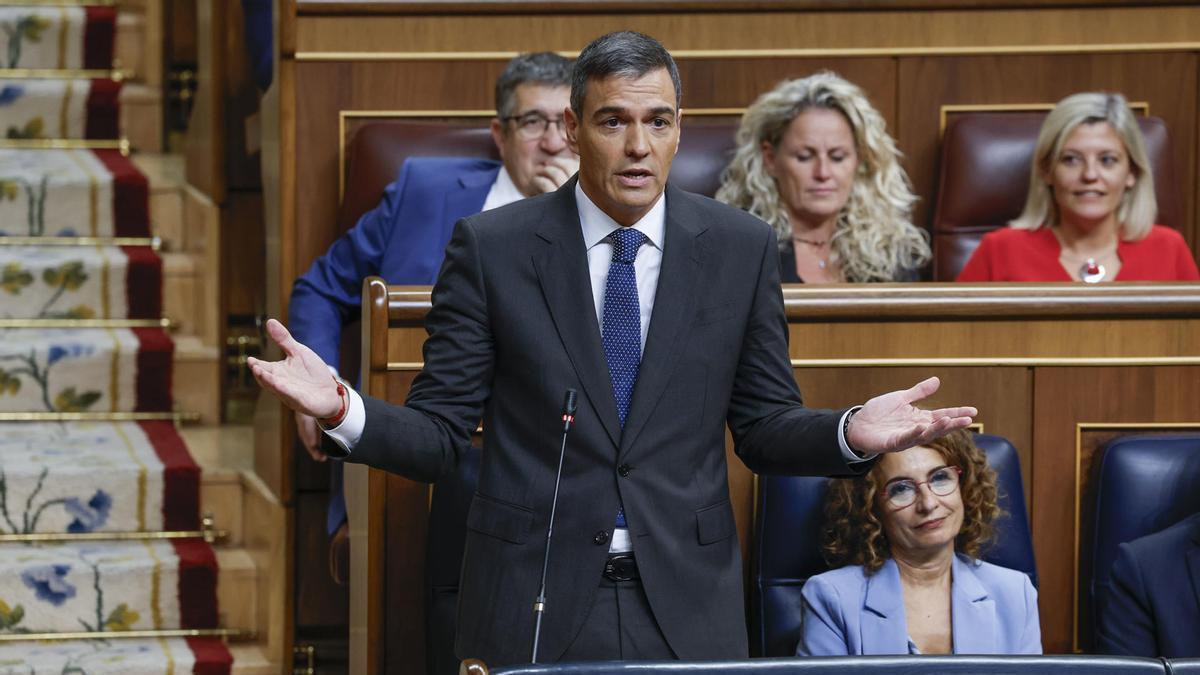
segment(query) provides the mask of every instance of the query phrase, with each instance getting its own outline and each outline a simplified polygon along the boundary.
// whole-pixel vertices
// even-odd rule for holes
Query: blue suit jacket
[[[404,162],[398,178],[386,188],[381,204],[366,214],[295,282],[289,304],[289,327],[294,337],[314,350],[327,364],[338,367],[341,330],[345,322],[360,314],[362,279],[377,274],[392,284],[434,284],[455,224],[460,219],[480,211],[501,167],[497,161],[457,158],[411,158]]]
[[[861,566],[848,566],[812,577],[804,586],[801,635],[796,654],[803,656],[908,654],[908,632],[898,565],[890,558],[876,574],[867,576]],[[952,613],[953,653],[958,654],[1042,654],[1036,592],[1025,573],[956,555],[952,567]]]
[[[1111,589],[1098,599],[1097,649],[1100,653],[1168,658],[1200,657],[1200,514],[1196,514],[1160,532],[1122,544],[1111,572]]]

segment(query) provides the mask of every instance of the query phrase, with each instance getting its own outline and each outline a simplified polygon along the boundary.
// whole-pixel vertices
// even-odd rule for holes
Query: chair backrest
[[[459,663],[454,651],[459,580],[465,544],[467,515],[478,483],[481,453],[480,448],[470,447],[461,457],[455,472],[433,486],[428,527],[426,609],[427,662],[429,675],[451,675],[458,672]]]
[[[1002,226],[1020,214],[1028,192],[1030,168],[1039,130],[1047,112],[985,112],[958,115],[948,124],[943,139],[937,199],[932,226],[934,257],[933,280],[952,281],[968,260],[985,233]],[[1178,183],[1173,167],[1166,124],[1158,117],[1139,117],[1138,121],[1145,140],[1155,182],[1159,224],[1177,228],[1183,225],[1183,212]]]
[[[707,662],[598,662],[567,664],[513,666],[490,669],[491,675],[721,675],[729,674],[760,675],[842,675],[846,673],[886,673],[890,675],[915,675],[931,673],[970,673],[974,675],[1085,674],[1165,675],[1168,671],[1163,659],[1077,655],[1029,656],[903,656],[781,658]],[[481,672],[472,668],[469,673]]]
[[[800,634],[802,588],[807,579],[828,570],[820,552],[820,545],[827,480],[823,478],[762,476],[759,482],[756,528],[752,564],[752,649],[762,656],[783,656],[793,654]],[[1003,437],[977,433],[975,443],[986,453],[990,466],[996,471],[1000,506],[1004,514],[996,523],[996,539],[982,554],[984,561],[1025,572],[1036,587],[1038,581],[1016,449]]]
[[[387,185],[399,175],[400,168],[408,157],[425,156],[467,157],[500,160],[488,127],[447,122],[381,121],[363,124],[355,133],[348,147],[344,194],[338,217],[339,232],[343,232],[353,226],[363,214],[377,205]],[[670,182],[685,190],[712,197],[719,186],[719,175],[732,157],[737,122],[723,119],[689,119],[685,115],[679,150],[672,165]]]
[[[1083,634],[1084,646],[1093,644],[1093,629],[1098,612],[1111,583],[1111,568],[1121,544],[1160,531],[1200,511],[1200,435],[1158,435],[1154,436],[1126,436],[1111,441],[1104,449],[1095,490],[1095,510],[1090,570],[1081,570],[1090,581],[1087,587],[1092,612],[1084,616]]]

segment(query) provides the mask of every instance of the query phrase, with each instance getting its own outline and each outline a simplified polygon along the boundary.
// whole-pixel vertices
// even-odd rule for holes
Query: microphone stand
[[[545,551],[538,594],[533,605],[533,609],[535,616],[535,624],[532,645],[531,663],[537,664],[538,649],[543,616],[546,605],[546,583],[550,554],[552,536],[566,445],[567,435],[573,421],[577,406],[577,393],[575,389],[568,389],[565,394],[562,412],[563,428],[559,459],[557,469],[550,516],[547,530]]]

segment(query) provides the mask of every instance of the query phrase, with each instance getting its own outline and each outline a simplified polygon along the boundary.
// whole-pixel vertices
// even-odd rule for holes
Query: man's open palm
[[[949,432],[966,427],[978,413],[974,407],[959,407],[928,410],[917,408],[913,404],[934,394],[941,384],[937,377],[931,377],[906,390],[892,392],[871,399],[853,416],[846,440],[857,451],[870,454],[901,451],[911,447],[925,444]]]
[[[277,396],[284,404],[293,410],[319,419],[331,417],[339,412],[341,405],[336,383],[328,367],[318,355],[306,346],[296,341],[279,321],[270,318],[266,325],[266,332],[280,347],[286,357],[280,361],[270,362],[250,357],[247,361],[251,371],[260,385]]]

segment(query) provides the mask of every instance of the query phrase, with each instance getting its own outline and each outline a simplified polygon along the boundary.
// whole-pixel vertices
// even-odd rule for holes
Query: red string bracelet
[[[334,415],[327,418],[321,418],[317,420],[320,425],[325,428],[333,428],[340,425],[348,411],[349,405],[349,399],[347,391],[343,383],[335,377],[334,380],[337,386],[337,391],[340,402],[340,410]]]

